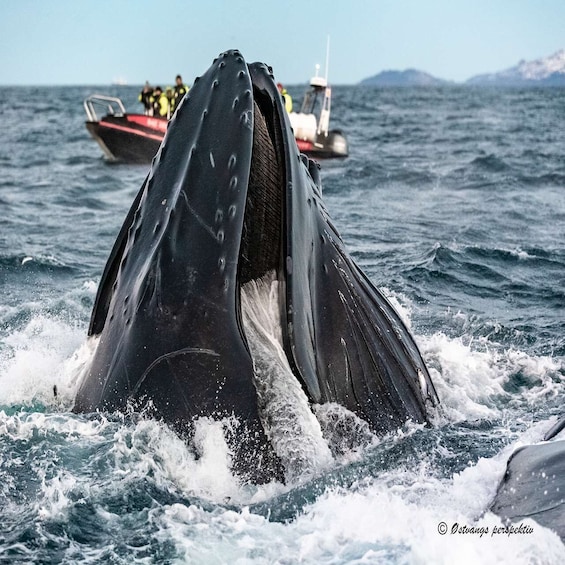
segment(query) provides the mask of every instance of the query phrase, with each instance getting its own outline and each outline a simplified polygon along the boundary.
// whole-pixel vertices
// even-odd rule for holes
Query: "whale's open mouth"
[[[92,363],[76,394],[74,411],[123,410],[131,400],[153,405],[156,415],[189,437],[191,422],[200,417],[235,418],[241,425],[230,440],[236,472],[258,483],[281,475],[280,459],[294,459],[294,446],[279,448],[289,435],[275,433],[291,422],[299,440],[313,422],[309,404],[338,404],[369,424],[371,430],[385,432],[398,428],[408,419],[427,422],[427,400],[436,398],[431,380],[410,333],[385,297],[376,289],[349,256],[323,205],[317,165],[300,155],[271,69],[260,63],[248,64],[237,50],[223,53],[192,87],[176,111],[147,178],[129,210],[101,277],[88,335],[100,337]],[[276,335],[275,353],[260,351],[271,333]],[[267,319],[255,316],[254,304],[268,303]],[[294,411],[280,409],[289,390]],[[287,373],[278,381],[280,367],[270,362],[278,356]],[[313,449],[323,461],[328,455],[316,441]],[[261,326],[275,325],[266,333]]]

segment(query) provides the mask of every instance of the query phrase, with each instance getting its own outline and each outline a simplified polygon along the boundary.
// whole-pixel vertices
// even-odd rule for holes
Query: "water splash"
[[[246,283],[241,292],[242,314],[246,336],[252,353],[257,391],[264,426],[275,451],[282,460],[287,481],[306,480],[320,472],[333,462],[329,447],[323,437],[320,425],[310,408],[308,400],[299,382],[292,372],[282,346],[281,323],[279,309],[278,283],[273,272],[260,279]]]

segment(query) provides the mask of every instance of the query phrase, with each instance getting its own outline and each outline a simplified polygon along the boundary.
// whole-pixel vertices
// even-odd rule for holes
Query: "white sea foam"
[[[565,557],[565,547],[556,534],[530,520],[523,521],[529,533],[511,535],[493,532],[503,525],[499,517],[486,511],[505,467],[506,456],[514,447],[509,447],[505,452],[491,459],[483,459],[450,479],[437,479],[430,475],[424,464],[419,468],[382,474],[378,479],[366,480],[346,489],[341,487],[329,489],[290,523],[276,523],[251,513],[248,509],[208,512],[196,506],[170,505],[153,518],[161,527],[159,535],[174,542],[180,554],[178,562],[210,562],[215,558],[235,563],[392,563],[478,563],[485,564],[512,563],[561,563]],[[461,533],[462,527],[473,528],[473,533]],[[439,531],[443,522],[448,532],[442,535]]]
[[[114,461],[116,474],[133,479],[139,479],[149,474],[161,488],[178,490],[188,496],[193,496],[218,503],[228,500],[240,501],[243,493],[238,478],[231,472],[231,455],[223,434],[224,422],[216,421],[210,418],[201,418],[195,423],[194,450],[166,426],[150,420],[140,420],[134,428],[122,427],[115,433],[110,455]]]
[[[145,419],[129,425],[103,418],[87,419],[70,415],[25,414],[7,415],[0,412],[0,422],[13,438],[21,441],[55,433],[66,437],[67,441],[89,446],[95,458],[84,462],[89,467],[103,457],[105,473],[101,475],[62,465],[50,446],[47,458],[38,458],[34,464],[40,489],[32,505],[40,522],[65,523],[79,493],[93,504],[97,517],[122,529],[125,525],[120,516],[103,509],[104,494],[114,497],[128,491],[129,485],[149,481],[167,492],[177,492],[218,503],[213,510],[206,509],[198,504],[155,504],[147,515],[152,527],[147,533],[162,543],[174,546],[177,554],[176,563],[228,562],[233,563],[372,563],[376,562],[405,563],[560,563],[565,557],[565,547],[555,534],[529,520],[523,523],[534,529],[531,533],[510,535],[493,534],[493,528],[503,526],[498,517],[486,511],[505,468],[507,456],[519,445],[539,440],[546,426],[543,422],[524,433],[518,441],[493,458],[484,458],[450,478],[437,478],[424,460],[413,468],[401,467],[364,479],[349,487],[331,487],[289,522],[277,523],[253,513],[245,506],[237,510],[224,508],[223,503],[246,504],[245,492],[229,471],[229,452],[223,440],[219,423],[203,418],[198,435],[203,455],[198,460],[184,442],[163,425]],[[488,533],[451,533],[455,524],[479,530],[488,528]],[[442,521],[449,530],[443,536],[437,531]],[[18,507],[12,507],[8,514],[18,513]]]
[[[160,535],[173,541],[181,555],[178,561],[210,562],[216,556],[234,563],[269,562],[332,563],[455,563],[560,563],[565,557],[565,547],[554,533],[530,520],[523,523],[534,530],[530,533],[509,535],[493,532],[503,526],[500,518],[486,511],[505,468],[507,456],[518,446],[539,439],[543,427],[541,423],[494,458],[482,459],[450,479],[436,479],[423,461],[418,468],[391,471],[348,488],[330,488],[290,523],[276,523],[251,513],[245,508],[238,512],[221,510],[211,513],[195,506],[170,505],[155,519],[161,526]],[[453,533],[457,525],[474,529],[475,533]],[[437,530],[442,522],[448,527],[447,533],[443,535]]]
[[[486,349],[480,350],[473,349],[460,338],[450,338],[441,333],[421,340],[420,347],[430,369],[431,377],[441,402],[442,410],[450,421],[455,421],[493,417],[498,413],[493,397],[506,395],[503,386],[508,374],[501,370],[498,352]]]
[[[484,339],[467,340],[461,337],[451,338],[440,332],[429,337],[420,336],[418,340],[423,355],[430,369],[431,376],[441,401],[442,412],[448,420],[453,422],[465,420],[496,418],[501,415],[501,398],[507,403],[535,402],[556,397],[564,393],[564,383],[562,378],[563,364],[560,360],[545,356],[533,356],[515,349],[505,349]],[[511,395],[505,388],[512,375],[520,374],[529,384],[520,393]]]
[[[100,414],[97,419],[85,419],[77,416],[73,417],[65,413],[57,413],[29,412],[19,411],[12,415],[2,410],[0,414],[0,436],[5,436],[15,441],[27,441],[33,438],[44,438],[51,434],[55,434],[63,437],[68,441],[83,441],[92,442],[104,441],[106,431],[111,424],[107,418]]]
[[[410,302],[406,298],[406,297],[385,287],[380,289],[391,304],[400,317],[401,319],[408,329],[412,329],[412,308]]]
[[[72,386],[75,378],[74,362],[83,363],[91,353],[80,348],[85,339],[85,329],[54,317],[37,314],[21,329],[15,331],[4,338],[0,358],[0,394],[2,405],[32,404],[38,402],[46,406],[68,406],[71,402],[74,394]]]
[[[41,476],[41,495],[38,499],[38,516],[40,520],[58,520],[65,519],[67,510],[72,503],[67,494],[76,486],[77,480],[72,474],[60,469],[53,477]],[[44,476],[44,473],[39,474]]]

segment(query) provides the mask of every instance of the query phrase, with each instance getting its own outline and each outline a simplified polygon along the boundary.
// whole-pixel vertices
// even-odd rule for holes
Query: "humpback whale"
[[[270,276],[276,283],[275,304],[283,355],[293,378],[310,406],[336,402],[366,422],[375,433],[384,433],[402,426],[407,420],[428,423],[430,407],[438,403],[435,389],[414,339],[396,311],[350,257],[322,201],[319,165],[299,153],[271,68],[261,63],[247,64],[240,52],[234,49],[219,56],[186,95],[169,124],[165,138],[119,232],[100,281],[87,334],[98,341],[92,361],[79,385],[74,404],[74,412],[123,411],[130,405],[148,410],[190,441],[196,419],[206,416],[226,423],[225,436],[232,455],[232,468],[243,480],[258,483],[284,477],[284,463],[274,444],[265,383],[258,382],[258,368],[242,316],[242,288]]]
[[[543,442],[519,448],[512,454],[507,464],[507,468],[491,506],[491,510],[502,517],[508,523],[531,518],[540,524],[554,530],[565,542],[565,439],[556,437],[565,427],[565,418],[560,419],[546,434]]]

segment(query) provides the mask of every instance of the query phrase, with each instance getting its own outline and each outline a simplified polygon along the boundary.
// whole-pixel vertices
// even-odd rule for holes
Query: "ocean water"
[[[375,90],[350,87],[334,87],[332,125],[347,133],[351,157],[321,164],[325,202],[352,255],[376,285],[383,289],[406,319],[429,367],[441,401],[431,429],[411,424],[386,437],[372,437],[359,422],[351,422],[366,439],[359,446],[328,450],[314,437],[316,462],[304,452],[302,469],[286,485],[274,483],[258,487],[242,486],[229,469],[229,455],[218,423],[201,419],[196,430],[202,457],[196,460],[185,444],[164,426],[134,414],[75,415],[70,413],[79,373],[91,354],[85,335],[97,286],[113,241],[149,167],[107,164],[84,126],[83,98],[95,92],[120,95],[130,110],[137,110],[135,87],[0,88],[4,104],[0,106],[0,450],[0,563],[279,563],[565,563],[565,546],[555,533],[526,519],[524,534],[493,533],[502,521],[488,510],[510,454],[520,445],[537,442],[562,413],[565,379],[565,94],[561,89],[480,89],[467,87]],[[327,422],[340,415],[339,407],[314,407],[317,418]],[[298,103],[302,89],[289,89]],[[306,422],[299,433],[309,436]]]

